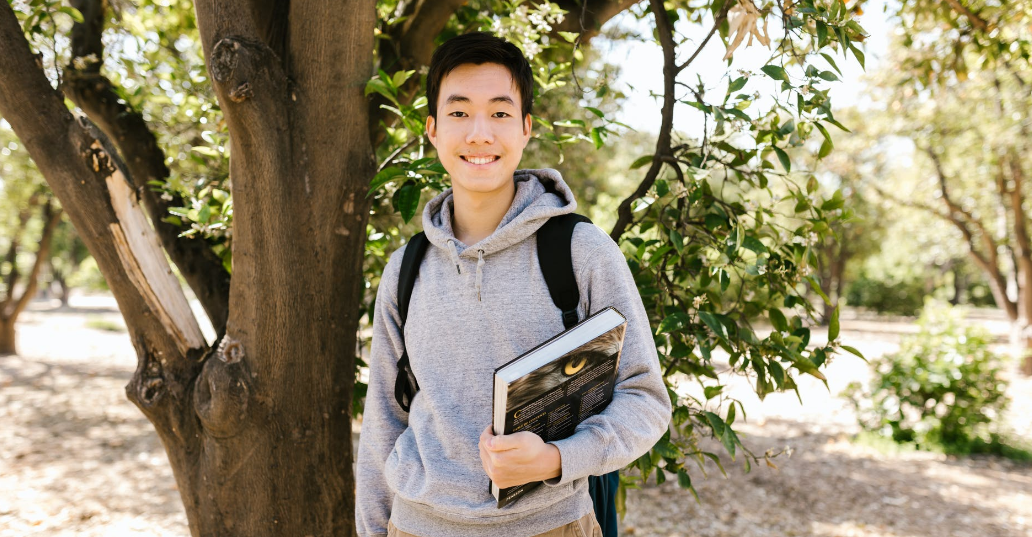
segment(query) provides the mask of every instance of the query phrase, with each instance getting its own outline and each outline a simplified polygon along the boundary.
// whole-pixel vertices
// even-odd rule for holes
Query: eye
[[[497,112],[492,116],[499,118],[510,117],[510,114],[509,114],[505,112]]]
[[[455,111],[450,113],[447,115],[454,117],[466,117],[466,113],[461,111]]]

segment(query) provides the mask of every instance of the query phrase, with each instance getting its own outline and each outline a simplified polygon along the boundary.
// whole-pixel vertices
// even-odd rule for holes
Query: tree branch
[[[611,238],[617,243],[633,220],[632,207],[634,201],[645,196],[654,183],[665,162],[665,158],[670,157],[671,136],[675,99],[675,87],[677,70],[676,61],[676,46],[673,39],[673,28],[669,21],[662,0],[650,0],[650,8],[656,20],[657,32],[663,52],[664,60],[664,101],[661,114],[662,118],[654,156],[650,167],[645,177],[632,194],[623,200],[618,208],[618,219],[610,234]]]
[[[202,238],[179,236],[189,228],[162,221],[169,214],[169,208],[186,205],[177,193],[169,200],[162,199],[149,184],[150,180],[164,182],[171,174],[165,163],[165,155],[140,113],[121,101],[110,80],[100,73],[104,50],[100,39],[107,8],[107,0],[73,0],[72,4],[84,15],[84,22],[74,24],[72,30],[73,58],[94,55],[99,61],[86,64],[83,69],[76,69],[74,60],[66,69],[61,91],[83,110],[102,131],[116,142],[127,165],[129,179],[148,212],[162,245],[204,308],[217,334],[224,333],[228,310],[230,277],[221,260]]]
[[[967,18],[972,25],[983,32],[987,32],[990,28],[990,24],[976,14],[972,12],[959,1],[961,0],[945,0],[947,4],[949,4],[953,10]]]
[[[112,147],[100,131],[72,115],[61,96],[50,84],[31,51],[10,5],[0,2],[0,79],[0,112],[24,145],[96,260],[118,303],[134,341],[140,341],[137,351],[141,358],[156,354],[163,357],[152,373],[166,380],[193,379],[198,359],[207,346],[178,282],[172,274],[154,233],[141,209]],[[154,403],[167,391],[157,390],[149,402]]]
[[[17,224],[13,230],[6,258],[11,267],[6,279],[4,299],[0,303],[0,313],[6,311],[10,303],[14,301],[14,288],[20,275],[17,263],[17,257],[20,246],[20,240],[28,224],[33,209],[38,206],[41,193],[38,191],[32,193],[25,206],[19,211]]]
[[[26,285],[21,295],[12,306],[0,312],[0,314],[9,319],[14,319],[23,311],[35,294],[38,287],[39,275],[43,266],[49,260],[49,251],[52,241],[54,231],[61,218],[62,212],[60,208],[54,208],[52,200],[48,199],[43,206],[42,215],[44,226],[32,268],[27,276]]]
[[[610,19],[634,5],[642,0],[560,0],[553,2],[569,13],[563,22],[553,27],[553,32],[566,31],[580,34],[582,43],[589,40],[600,32],[602,26]]]
[[[728,0],[715,18],[715,21],[713,27],[690,58],[676,68],[679,73],[680,72],[690,65],[702,51],[709,41],[726,19],[729,11],[733,4],[733,2]]]

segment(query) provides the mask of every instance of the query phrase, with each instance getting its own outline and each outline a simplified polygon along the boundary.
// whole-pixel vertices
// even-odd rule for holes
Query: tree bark
[[[17,354],[16,341],[16,335],[14,325],[14,319],[7,319],[0,316],[0,356]]]
[[[185,206],[183,200],[175,194],[170,201],[162,199],[148,183],[167,180],[170,172],[165,163],[165,155],[140,113],[132,109],[119,97],[110,80],[100,73],[101,62],[91,63],[78,70],[72,63],[64,71],[62,90],[104,133],[117,143],[127,167],[127,175],[148,213],[163,247],[203,306],[217,334],[223,334],[228,313],[230,276],[219,258],[201,237],[179,236],[189,228],[163,221],[170,207]],[[84,57],[92,54],[102,60],[104,51],[101,36],[108,7],[107,0],[73,0],[72,4],[83,13],[84,22],[72,25],[72,57]]]

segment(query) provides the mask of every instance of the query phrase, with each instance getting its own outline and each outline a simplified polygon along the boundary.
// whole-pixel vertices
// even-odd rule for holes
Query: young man
[[[376,300],[369,383],[357,465],[356,522],[360,536],[474,537],[478,536],[599,535],[586,478],[619,469],[649,450],[668,427],[671,409],[646,313],[621,250],[601,229],[591,225],[576,225],[571,244],[573,265],[580,294],[579,318],[613,305],[628,321],[613,400],[603,412],[580,423],[572,437],[547,444],[531,432],[494,436],[491,431],[493,370],[565,329],[559,313],[551,298],[538,262],[535,232],[552,216],[574,212],[577,203],[556,170],[516,170],[530,136],[533,81],[529,64],[516,46],[486,33],[454,37],[434,51],[427,82],[429,109],[426,131],[452,181],[452,187],[425,205],[422,223],[430,244],[418,272],[403,330],[396,297],[403,249],[394,253],[384,271]],[[406,414],[396,402],[393,388],[398,373],[397,362],[405,349],[420,389]],[[487,488],[489,478],[502,488],[538,480],[546,483],[501,510]]]

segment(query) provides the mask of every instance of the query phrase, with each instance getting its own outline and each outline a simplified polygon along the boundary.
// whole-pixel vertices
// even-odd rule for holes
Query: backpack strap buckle
[[[572,309],[570,310],[566,310],[562,312],[562,320],[565,328],[569,329],[576,325],[579,319],[576,309]]]

